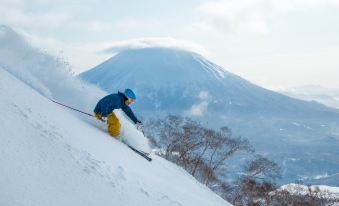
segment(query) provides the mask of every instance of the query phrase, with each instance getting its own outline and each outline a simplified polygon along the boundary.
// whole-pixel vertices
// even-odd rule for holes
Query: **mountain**
[[[80,77],[88,82],[98,85],[106,91],[111,92],[129,87],[137,91],[140,102],[137,106],[143,111],[148,110],[165,111],[172,112],[177,110],[189,112],[193,106],[199,103],[204,102],[208,103],[208,112],[223,112],[253,114],[264,113],[271,113],[283,115],[299,114],[302,116],[307,112],[326,117],[339,114],[338,110],[327,108],[315,103],[303,102],[257,86],[245,80],[238,76],[228,72],[198,54],[178,49],[158,48],[146,48],[142,49],[129,50],[122,52],[101,64],[79,75]]]
[[[0,205],[12,206],[17,205],[37,206],[54,205],[156,205],[166,205],[170,206],[179,205],[230,205],[206,187],[198,182],[184,170],[161,158],[153,155],[153,161],[149,162],[145,160],[119,141],[109,136],[105,130],[106,125],[94,119],[75,112],[52,102],[48,98],[64,102],[88,112],[92,110],[92,106],[105,93],[98,89],[87,85],[65,72],[67,68],[59,60],[29,46],[26,41],[11,36],[12,29],[5,27],[0,27],[0,43],[5,39],[11,39],[4,45],[0,44],[0,146]],[[128,141],[145,138],[136,130],[133,124],[126,119],[118,112],[122,127]]]
[[[213,127],[227,126],[231,128],[234,134],[248,138],[255,147],[259,153],[266,155],[275,160],[284,169],[282,183],[289,183],[297,180],[301,180],[311,184],[332,184],[338,186],[339,180],[337,174],[339,170],[339,150],[339,110],[327,107],[316,102],[309,102],[296,99],[259,87],[211,62],[198,54],[184,50],[168,48],[143,48],[123,51],[97,66],[79,75],[84,80],[100,87],[109,93],[129,87],[135,90],[138,98],[134,106],[137,114],[146,118],[155,117],[160,117],[167,113],[172,113],[184,115],[191,117]],[[326,174],[333,178],[319,179],[313,178]]]

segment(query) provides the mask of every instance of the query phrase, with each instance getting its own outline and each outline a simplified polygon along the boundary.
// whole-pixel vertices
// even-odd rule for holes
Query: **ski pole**
[[[87,113],[77,109],[71,107],[64,104],[58,102],[51,99],[50,100],[55,103],[68,108],[81,113],[94,117],[96,117],[94,115]]]

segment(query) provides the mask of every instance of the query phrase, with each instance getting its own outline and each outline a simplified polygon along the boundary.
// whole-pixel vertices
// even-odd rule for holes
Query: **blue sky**
[[[80,1],[70,0],[53,1],[49,0],[0,0],[0,24],[8,25],[23,35],[35,45],[57,55],[62,56],[70,63],[76,73],[89,69],[105,60],[121,49],[150,46],[167,46],[184,48],[198,52],[228,70],[264,87],[276,89],[310,84],[333,88],[339,88],[339,24],[339,0],[199,0],[173,1],[155,0],[134,1],[84,0]]]

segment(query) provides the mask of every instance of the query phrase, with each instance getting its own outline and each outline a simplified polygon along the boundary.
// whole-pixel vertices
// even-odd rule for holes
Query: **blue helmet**
[[[127,88],[128,89],[125,89],[124,93],[126,97],[136,100],[136,95],[135,94],[131,89]]]

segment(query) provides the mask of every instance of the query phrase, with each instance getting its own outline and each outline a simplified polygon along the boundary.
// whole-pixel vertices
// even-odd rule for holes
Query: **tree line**
[[[175,115],[169,115],[162,119],[151,119],[146,121],[145,132],[146,136],[151,140],[153,147],[159,148],[158,154],[162,156],[166,159],[182,167],[199,181],[207,186],[226,200],[234,205],[248,205],[252,206],[259,205],[303,205],[307,206],[320,205],[330,205],[334,204],[336,200],[326,198],[322,193],[310,190],[305,194],[292,193],[285,190],[279,190],[275,181],[281,177],[281,169],[279,165],[266,157],[256,154],[254,149],[247,139],[240,137],[234,137],[231,131],[228,127],[222,127],[218,130],[211,129],[204,126],[198,122],[186,117]],[[227,173],[227,161],[236,155],[245,153],[251,158],[243,165],[242,170],[236,179],[228,182],[226,177]]]

